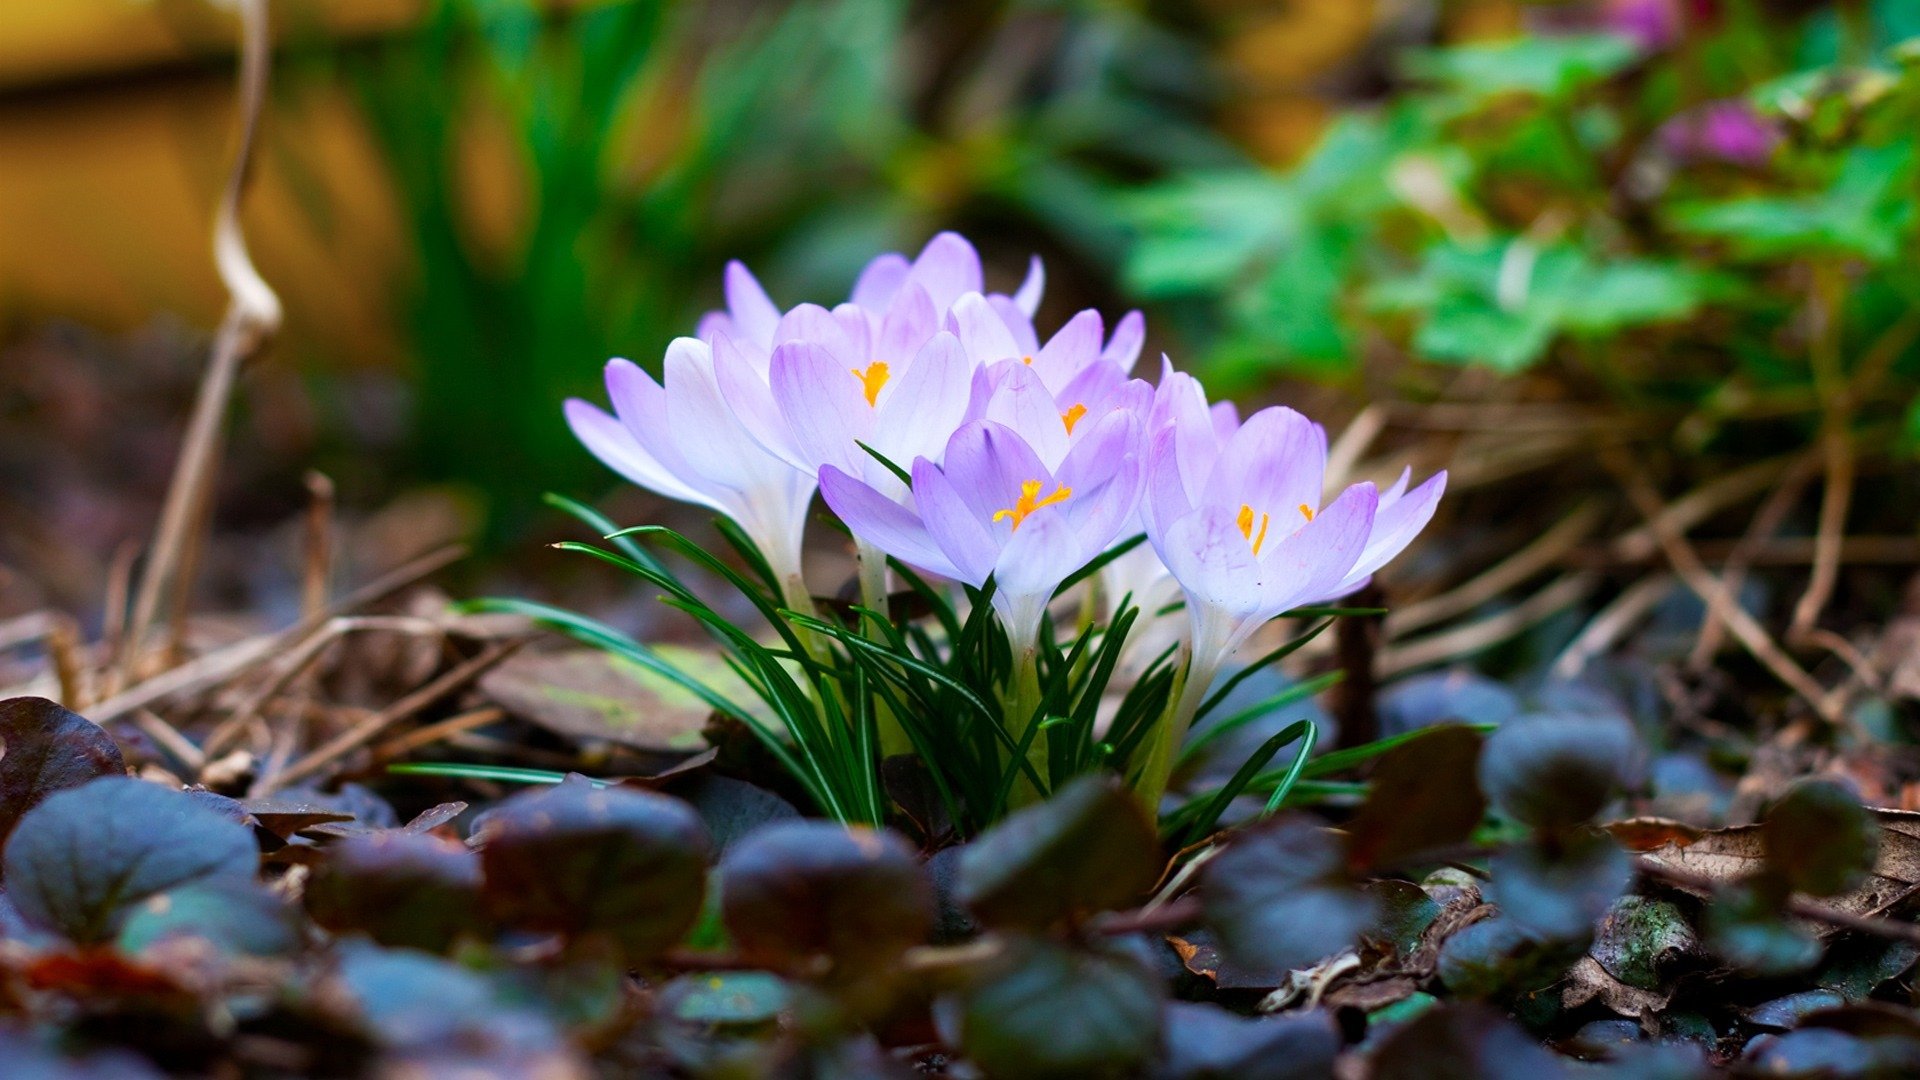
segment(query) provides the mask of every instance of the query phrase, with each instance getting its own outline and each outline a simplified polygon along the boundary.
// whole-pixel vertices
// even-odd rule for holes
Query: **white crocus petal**
[[[1039,256],[1035,255],[1030,257],[1028,272],[1012,298],[1020,310],[1030,319],[1037,311],[1045,288],[1046,280],[1044,265]]]
[[[947,329],[954,333],[975,363],[984,365],[1021,355],[1017,343],[1001,317],[980,293],[970,293],[954,303],[947,316]]]

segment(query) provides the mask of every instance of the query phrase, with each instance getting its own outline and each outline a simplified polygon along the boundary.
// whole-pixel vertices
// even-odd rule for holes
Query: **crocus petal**
[[[1200,501],[1206,505],[1251,506],[1257,512],[1270,513],[1278,526],[1286,514],[1284,532],[1303,522],[1299,519],[1319,512],[1327,453],[1324,429],[1290,408],[1270,407],[1255,414],[1224,444]]]
[[[866,357],[864,351],[855,348],[842,323],[832,312],[822,306],[808,303],[798,305],[780,318],[772,339],[775,346],[794,341],[810,342],[826,349],[845,366],[865,365]]]
[[[668,433],[694,473],[710,482],[726,486],[746,496],[762,488],[787,488],[794,471],[788,464],[765,452],[753,441],[725,401],[715,379],[710,351],[704,343],[690,342],[693,347],[669,349],[664,362]],[[679,339],[675,345],[691,340]]]
[[[911,265],[905,257],[897,253],[885,253],[870,261],[858,276],[850,297],[851,302],[875,313],[884,311],[909,275]]]
[[[1058,507],[1045,507],[1033,513],[1012,533],[993,566],[995,589],[993,602],[1016,645],[1028,645],[1035,642],[1046,606],[1063,580],[1087,562],[1091,553],[1084,549]]]
[[[990,521],[997,512],[1014,506],[1024,483],[1037,480],[1045,485],[1053,476],[1027,443],[1012,429],[996,422],[975,420],[962,425],[947,444],[942,471],[978,521]]]
[[[796,341],[779,345],[774,352],[770,369],[771,395],[790,430],[796,454],[812,471],[829,464],[858,476],[863,472],[856,455],[865,456],[855,443],[868,437],[873,427],[873,410],[864,397],[861,380],[828,350],[812,342]]]
[[[780,311],[754,276],[741,262],[735,260],[728,263],[725,270],[724,287],[729,312],[740,337],[769,348],[774,342],[774,333],[780,319]]]
[[[913,487],[915,502],[927,531],[955,572],[948,575],[977,587],[983,584],[993,570],[1002,542],[989,527],[990,516],[981,515],[939,468],[920,458],[913,469]]]
[[[728,512],[727,508],[669,473],[643,448],[628,429],[615,417],[581,399],[568,399],[564,404],[566,419],[575,436],[594,456],[630,481],[666,497],[707,507],[723,513]]]
[[[922,521],[910,510],[853,477],[831,466],[821,468],[819,476],[820,493],[827,505],[855,535],[897,559],[937,576],[959,578],[961,573],[935,544]]]
[[[882,391],[874,414],[871,445],[897,464],[923,457],[941,461],[947,441],[964,419],[968,405],[972,373],[970,365],[957,339],[943,331],[935,336],[916,354],[901,377],[890,381]]]
[[[716,490],[692,468],[671,436],[667,392],[650,375],[628,360],[616,358],[605,366],[605,382],[614,412],[643,450],[681,485],[702,492],[705,502],[717,499],[726,504],[730,497]],[[677,339],[667,347],[669,355],[681,350],[705,350],[707,346],[687,339]]]
[[[988,303],[1000,317],[1015,343],[1017,353],[1023,357],[1035,355],[1040,347],[1037,334],[1029,316],[1010,298],[998,294],[986,297]]]
[[[799,452],[794,443],[790,425],[779,407],[766,376],[730,336],[720,333],[711,344],[715,379],[724,400],[746,431],[761,448],[810,476],[819,465]]]
[[[1005,360],[994,366],[993,378],[997,385],[987,400],[980,418],[1004,425],[1020,435],[1050,472],[1057,467],[1068,452],[1070,440],[1063,416],[1064,410],[1047,389],[1039,375],[1026,365],[1016,360]]]
[[[1365,549],[1377,509],[1378,492],[1372,483],[1350,485],[1337,499],[1300,530],[1276,540],[1270,538],[1259,559],[1270,605],[1274,614],[1291,607],[1332,598]]]
[[[938,312],[925,289],[911,282],[899,290],[886,310],[870,358],[898,366],[912,359],[920,348],[940,329]]]
[[[1100,358],[1103,323],[1098,311],[1088,309],[1077,314],[1058,330],[1033,357],[1033,367],[1053,392],[1059,394],[1077,374]]]
[[[1124,371],[1130,372],[1139,358],[1144,343],[1145,329],[1144,317],[1140,311],[1134,310],[1125,314],[1115,326],[1112,336],[1101,353],[1101,359],[1117,365]]]
[[[1046,277],[1043,263],[1038,255],[1032,255],[1030,259],[1028,271],[1022,283],[1012,297],[1013,301],[1029,319],[1037,312],[1046,283]]]
[[[947,328],[956,335],[974,362],[982,365],[1021,355],[1017,344],[1002,318],[979,293],[968,293],[953,304],[947,315]]]
[[[1188,596],[1190,605],[1209,607],[1247,618],[1262,614],[1267,590],[1262,580],[1262,568],[1238,524],[1235,512],[1225,507],[1214,506],[1197,509],[1171,523],[1154,542],[1155,551]]]
[[[906,280],[926,289],[938,310],[949,309],[963,294],[982,292],[983,282],[981,264],[977,253],[970,243],[956,233],[942,232],[932,238],[914,261]]]
[[[1354,565],[1335,588],[1333,595],[1343,595],[1361,586],[1365,580],[1404,550],[1429,522],[1444,491],[1447,475],[1443,470],[1411,492],[1389,504],[1386,495],[1382,494],[1365,548]]]
[[[1159,543],[1158,537],[1176,521],[1193,511],[1193,502],[1178,459],[1177,444],[1178,433],[1173,427],[1162,427],[1149,436],[1146,450],[1145,487],[1140,507],[1141,518],[1146,531]]]

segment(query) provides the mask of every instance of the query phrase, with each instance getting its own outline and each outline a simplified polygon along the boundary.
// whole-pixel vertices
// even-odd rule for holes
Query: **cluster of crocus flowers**
[[[605,463],[641,487],[725,513],[759,546],[797,609],[808,606],[800,556],[803,528],[816,490],[856,540],[866,604],[883,605],[886,556],[927,575],[992,589],[992,602],[1021,663],[1030,671],[1049,608],[1064,582],[1101,555],[1145,533],[1149,546],[1112,563],[1102,576],[1107,592],[1144,599],[1177,585],[1189,616],[1186,677],[1140,786],[1155,796],[1198,702],[1229,657],[1259,625],[1289,610],[1350,594],[1409,543],[1431,517],[1444,485],[1443,473],[1408,491],[1408,476],[1385,492],[1361,482],[1326,499],[1327,446],[1323,429],[1289,408],[1268,408],[1241,420],[1231,404],[1210,405],[1198,381],[1164,361],[1157,385],[1133,376],[1145,327],[1137,311],[1108,328],[1098,312],[1082,311],[1043,340],[1032,322],[1045,284],[1038,260],[1012,295],[985,292],[980,258],[964,238],[943,232],[914,259],[883,254],[863,270],[847,301],[831,308],[805,303],[783,311],[743,266],[726,271],[726,310],[706,316],[696,335],[669,345],[660,382],[624,359],[606,367],[612,413],[575,399],[565,409],[576,436]]]

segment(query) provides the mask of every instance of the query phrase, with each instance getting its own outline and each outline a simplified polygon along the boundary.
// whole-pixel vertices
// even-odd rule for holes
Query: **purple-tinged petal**
[[[1222,445],[1237,432],[1242,425],[1237,405],[1232,400],[1224,400],[1211,406],[1209,412],[1216,439]]]
[[[1040,347],[1036,332],[1030,319],[1011,298],[995,294],[986,298],[988,303],[1000,317],[1015,342],[1017,353],[1023,357],[1034,356]]]
[[[1002,318],[979,293],[968,293],[952,305],[947,316],[947,328],[954,333],[975,363],[983,365],[1022,355],[1017,344]]]
[[[871,354],[872,359],[894,364],[904,364],[913,358],[921,347],[940,329],[938,312],[926,291],[917,284],[908,283],[898,291],[881,321],[879,333]]]
[[[1370,482],[1352,485],[1298,532],[1270,538],[1259,556],[1274,612],[1339,595],[1338,586],[1355,565],[1365,548],[1373,525],[1378,499],[1377,489]]]
[[[870,261],[858,276],[850,297],[851,302],[871,312],[878,313],[886,309],[909,275],[911,264],[903,255],[889,252],[881,255]]]
[[[669,498],[705,506],[726,514],[727,508],[681,481],[663,468],[639,443],[632,434],[617,418],[581,399],[568,399],[564,404],[566,419],[575,436],[595,457],[633,483]]]
[[[1144,317],[1140,311],[1134,310],[1125,314],[1116,325],[1111,338],[1102,351],[1101,358],[1117,365],[1124,371],[1130,372],[1138,360],[1144,344],[1145,328]]]
[[[711,345],[715,378],[722,397],[744,429],[761,448],[810,476],[819,465],[799,452],[793,438],[790,425],[776,401],[767,377],[729,335],[717,335]]]
[[[921,570],[943,577],[958,578],[960,572],[937,547],[922,521],[910,510],[849,475],[831,466],[825,466],[819,473],[820,492],[827,505],[855,536],[892,556]]]
[[[972,245],[956,233],[943,231],[932,238],[914,261],[906,280],[925,288],[938,310],[948,310],[963,294],[982,292],[983,276],[979,257]]]
[[[1022,283],[1012,297],[1013,301],[1030,320],[1036,313],[1042,298],[1046,282],[1046,277],[1043,263],[1038,255],[1032,255],[1030,259],[1028,271]]]
[[[1264,609],[1269,590],[1263,579],[1263,570],[1239,526],[1234,511],[1218,506],[1197,509],[1171,522],[1162,536],[1155,540],[1155,551],[1188,596],[1190,605],[1212,608],[1246,617],[1266,618],[1279,612]]]
[[[723,498],[709,487],[690,465],[671,436],[667,393],[649,374],[628,360],[617,358],[605,365],[605,383],[614,412],[645,452],[682,485],[701,491],[709,498]],[[690,339],[677,339],[668,346],[669,357],[678,351],[702,352],[709,347]]]
[[[748,496],[763,488],[787,488],[794,470],[788,464],[765,452],[752,440],[722,396],[714,375],[711,353],[706,344],[678,338],[674,346],[687,342],[693,347],[669,348],[664,364],[667,411],[667,433],[695,475]]]
[[[1028,645],[1036,640],[1046,606],[1063,580],[1088,562],[1094,552],[1083,546],[1059,507],[1046,507],[1031,513],[1013,533],[999,553],[993,568],[995,584],[994,604],[1016,645]]]
[[[864,350],[856,349],[848,336],[842,323],[831,311],[817,304],[799,304],[780,318],[772,340],[775,347],[790,342],[800,341],[809,342],[824,348],[845,366],[864,365],[866,358]]]
[[[1364,549],[1357,561],[1334,590],[1334,595],[1343,595],[1358,588],[1377,571],[1407,547],[1431,520],[1445,487],[1447,475],[1443,470],[1411,492],[1389,504],[1383,494]]]
[[[700,340],[711,342],[720,334],[738,337],[740,333],[730,316],[724,311],[708,311],[702,315],[697,324],[694,336]]]
[[[1033,451],[1050,472],[1057,468],[1069,449],[1070,441],[1062,408],[1048,391],[1040,377],[1026,365],[1016,360],[1006,360],[994,365],[993,379],[996,384],[982,411],[982,419],[1004,425],[1017,433]]]
[[[981,586],[992,572],[1002,541],[990,523],[990,516],[981,516],[943,472],[924,459],[915,462],[913,473],[914,498],[927,532],[954,570],[949,576],[975,586]]]
[[[842,360],[818,345],[798,340],[776,347],[770,369],[771,394],[791,432],[796,455],[816,469],[828,464],[858,476],[863,472],[859,458],[867,456],[854,443],[867,439],[873,430],[873,410],[865,398],[860,377],[844,366]]]
[[[1098,311],[1088,309],[1077,314],[1061,327],[1033,357],[1032,366],[1051,390],[1059,395],[1076,376],[1100,358],[1103,323]]]
[[[1193,500],[1182,472],[1177,449],[1178,433],[1171,425],[1159,429],[1148,437],[1145,464],[1145,488],[1140,508],[1143,526],[1155,543],[1172,523],[1192,512]]]
[[[1324,430],[1293,409],[1275,406],[1258,411],[1226,442],[1209,478],[1200,502],[1235,507],[1244,504],[1273,515],[1277,526],[1289,514],[1286,532],[1320,507],[1327,454]]]
[[[838,305],[832,310],[832,314],[854,355],[862,365],[874,358],[873,347],[880,325],[880,317],[851,302]]]
[[[728,262],[725,272],[724,283],[728,309],[740,337],[759,345],[770,348],[774,342],[774,333],[780,319],[780,311],[754,276],[740,261]]]
[[[875,413],[870,444],[897,464],[923,457],[939,460],[951,435],[965,419],[973,370],[957,340],[943,331],[922,347],[903,373],[882,390]]]
[[[948,442],[942,471],[976,518],[982,521],[990,521],[996,512],[1015,506],[1024,483],[1037,480],[1048,486],[1053,476],[1032,449],[1012,428],[991,421],[977,420],[962,425]]]

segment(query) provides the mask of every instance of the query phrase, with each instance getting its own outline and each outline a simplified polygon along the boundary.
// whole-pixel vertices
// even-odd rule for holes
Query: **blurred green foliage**
[[[567,394],[598,395],[600,364],[618,354],[652,365],[673,336],[690,332],[701,309],[717,305],[721,267],[729,257],[750,260],[783,303],[842,295],[857,267],[877,249],[918,246],[936,228],[961,220],[999,238],[1021,263],[1033,249],[1107,265],[1119,260],[1127,238],[1116,199],[1137,180],[1238,161],[1238,153],[1202,121],[1206,68],[1196,46],[1123,7],[1089,2],[916,6],[901,0],[804,0],[784,5],[620,0],[557,13],[533,0],[440,0],[423,31],[376,46],[353,69],[397,183],[420,263],[406,293],[416,362],[418,462],[429,476],[472,481],[489,495],[496,536],[536,510],[538,492],[601,484],[606,476],[572,441],[558,411]],[[501,120],[527,175],[523,228],[505,253],[489,253],[464,206],[463,155],[478,119]]]
[[[1735,402],[1768,401],[1806,414],[1840,405],[1884,432],[1902,409],[1917,433],[1911,386],[1920,277],[1915,257],[1915,132],[1920,124],[1920,6],[1899,0],[1779,14],[1789,6],[1727,0],[1663,47],[1596,31],[1410,51],[1388,97],[1340,117],[1305,161],[1284,172],[1244,169],[1184,175],[1152,187],[1129,202],[1138,239],[1124,270],[1129,285],[1163,304],[1227,385],[1283,371],[1353,381],[1367,358],[1392,358],[1391,379],[1418,387],[1417,372],[1398,360],[1553,372],[1576,393],[1600,389],[1627,407],[1679,410],[1697,421],[1682,434],[1710,440]]]

